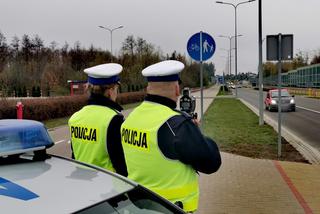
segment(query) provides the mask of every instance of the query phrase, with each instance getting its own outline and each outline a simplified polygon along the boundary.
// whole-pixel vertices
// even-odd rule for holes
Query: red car
[[[273,111],[279,110],[278,109],[278,100],[279,98],[278,89],[272,89],[267,92],[267,95],[264,102],[266,110]],[[281,108],[282,110],[295,111],[295,105],[294,94],[292,97],[289,93],[287,89],[281,89]]]

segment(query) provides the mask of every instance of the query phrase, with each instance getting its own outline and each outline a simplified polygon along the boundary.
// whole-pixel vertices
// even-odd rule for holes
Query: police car
[[[97,214],[102,213],[121,213],[125,214],[134,213],[184,213],[180,208],[145,188],[117,174],[104,170],[104,169],[65,158],[47,154],[46,149],[54,145],[43,124],[39,122],[28,120],[0,120],[0,213],[93,213]]]

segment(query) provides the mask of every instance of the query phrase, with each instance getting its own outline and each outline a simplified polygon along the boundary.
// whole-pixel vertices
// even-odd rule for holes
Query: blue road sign
[[[204,32],[199,32],[190,37],[187,44],[187,51],[191,58],[197,61],[204,61],[212,57],[214,53],[216,48],[216,44],[212,36]],[[201,60],[200,49],[202,49],[202,58]],[[202,42],[200,40],[201,38]],[[201,43],[201,47],[200,45]]]
[[[224,76],[218,76],[218,80],[219,84],[224,84]]]

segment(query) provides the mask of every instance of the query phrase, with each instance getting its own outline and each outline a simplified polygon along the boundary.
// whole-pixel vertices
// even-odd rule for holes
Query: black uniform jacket
[[[95,94],[91,94],[91,95],[88,101],[88,105],[98,105],[105,106],[112,109],[117,111],[118,114],[114,116],[109,125],[107,132],[107,141],[106,145],[108,153],[109,156],[113,166],[117,173],[126,176],[128,175],[121,140],[121,136],[120,132],[121,126],[124,121],[124,118],[122,114],[118,112],[121,112],[123,110],[122,107],[115,102],[108,98],[101,95]],[[74,158],[74,156],[72,153],[72,157]]]
[[[158,132],[158,144],[161,151],[167,158],[180,161],[185,164],[190,165],[197,171],[208,174],[215,172],[218,170],[221,164],[221,156],[217,145],[213,140],[203,135],[197,125],[192,122],[192,118],[186,113],[178,111],[182,114],[172,117],[161,126]],[[156,95],[152,95],[148,94],[145,99],[147,101],[158,103],[166,106],[175,111],[176,103],[172,100],[168,98]]]

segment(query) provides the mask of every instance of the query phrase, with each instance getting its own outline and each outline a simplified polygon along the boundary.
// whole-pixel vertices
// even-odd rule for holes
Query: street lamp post
[[[224,48],[220,49],[228,52],[227,60],[228,64],[228,69],[227,74],[231,75],[231,49],[222,49]]]
[[[256,0],[250,0],[242,2],[241,2],[237,4],[233,4],[231,3],[220,1],[216,1],[216,3],[230,5],[234,7],[235,11],[235,37],[234,35],[235,39],[235,70],[236,80],[237,78],[237,7],[242,4],[249,3],[254,1]],[[237,86],[235,89],[236,93],[236,97],[238,97],[237,92]]]
[[[120,29],[124,27],[125,26],[120,25],[122,26],[115,27],[117,28],[112,28],[112,29],[102,26],[98,26],[98,27],[109,31],[110,33],[110,46],[111,60],[112,62],[112,54],[113,56],[112,49],[112,34],[114,30]]]
[[[231,56],[230,58],[229,53],[230,51],[226,49],[220,49],[228,52],[228,56],[219,56],[222,57],[227,60],[226,63],[227,61],[226,66],[227,68],[228,66],[227,74],[229,74],[230,76],[231,72],[231,67],[230,69],[231,62],[230,64]]]
[[[241,35],[231,36],[220,35],[217,37],[228,38],[229,40],[229,47],[230,45],[229,52],[229,58],[230,56],[229,65],[229,75],[231,75],[231,70],[232,72],[231,65],[231,55],[232,47],[231,49],[232,43],[233,42],[231,42],[233,38],[242,36],[244,35],[239,34]]]

